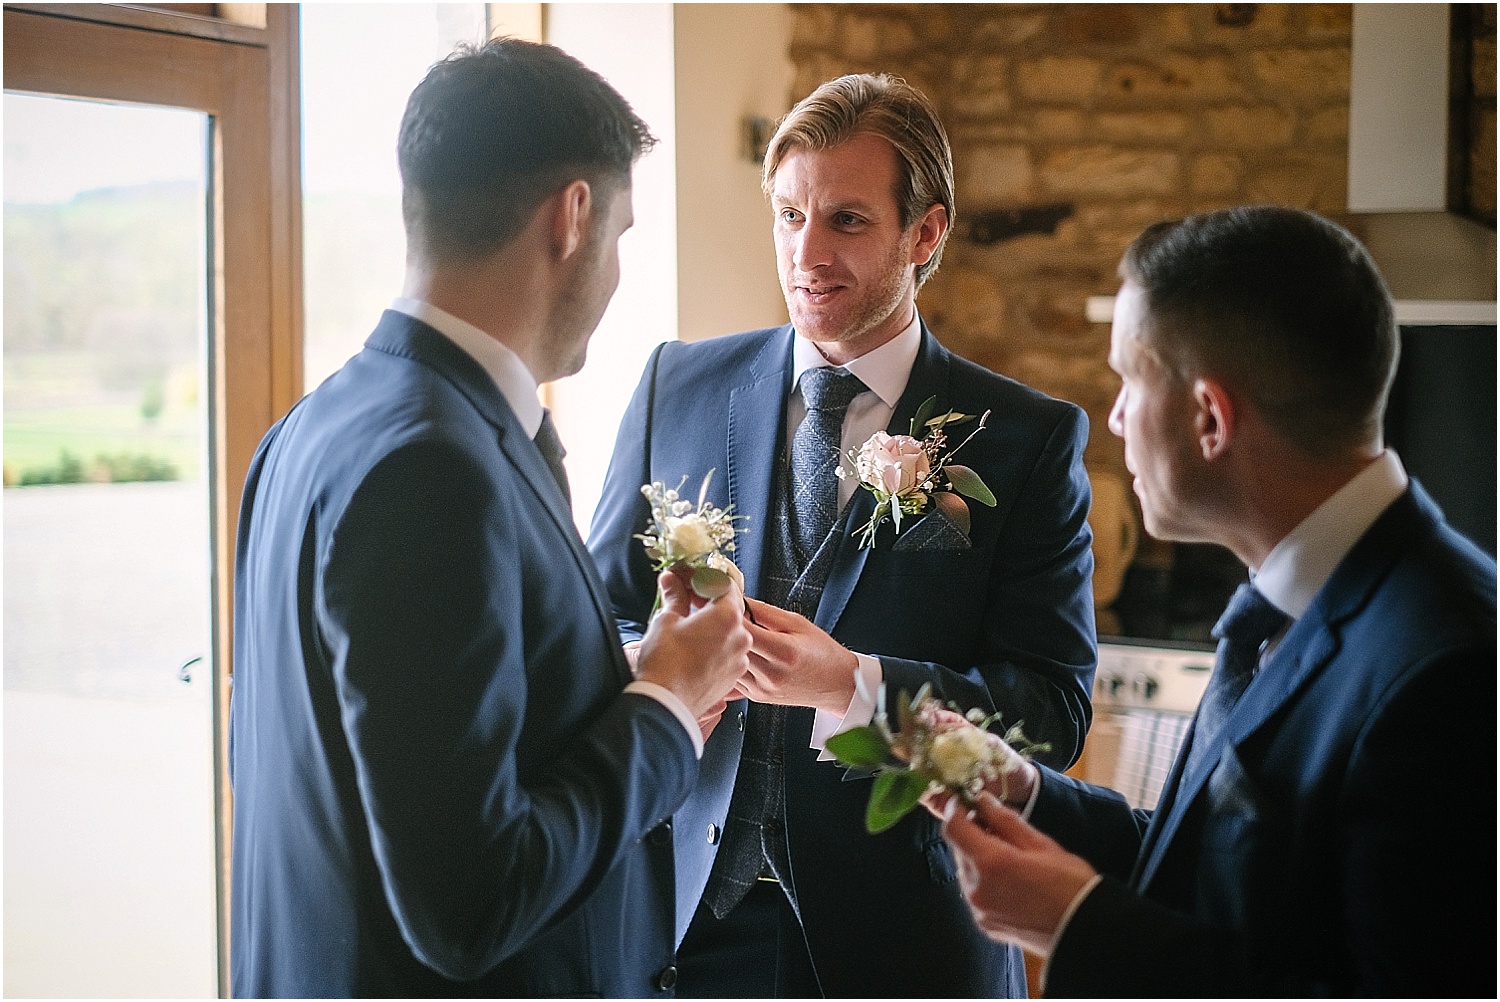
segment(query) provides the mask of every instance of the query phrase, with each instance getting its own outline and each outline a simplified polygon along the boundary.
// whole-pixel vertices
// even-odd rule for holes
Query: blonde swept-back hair
[[[878,135],[892,144],[901,164],[895,194],[903,230],[912,226],[935,204],[944,206],[950,226],[930,259],[916,270],[915,279],[918,289],[936,269],[955,218],[953,162],[949,140],[933,106],[925,95],[899,78],[886,74],[849,74],[824,83],[802,100],[782,119],[769,143],[763,166],[762,187],[768,197],[773,193],[775,175],[784,160],[796,147],[815,151],[831,148],[859,134]]]

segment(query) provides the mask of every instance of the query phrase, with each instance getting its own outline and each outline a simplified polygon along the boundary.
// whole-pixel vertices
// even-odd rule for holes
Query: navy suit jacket
[[[1029,737],[1052,742],[1051,760],[1065,766],[1077,757],[1090,717],[1089,695],[1096,655],[1091,592],[1092,555],[1087,521],[1090,493],[1082,462],[1088,420],[1077,407],[1045,396],[950,354],[924,329],[918,357],[888,430],[905,434],[917,408],[932,395],[942,409],[992,414],[989,426],[966,445],[958,460],[978,471],[999,500],[995,509],[973,504],[970,548],[923,549],[894,541],[889,523],[869,550],[848,530],[841,544],[813,621],[849,648],[880,658],[888,687],[913,693],[925,682],[945,701],[1003,712],[1006,725],[1023,720]],[[856,780],[809,748],[814,711],[800,707],[789,714],[785,751],[786,832],[798,905],[820,984],[830,997],[1025,995],[1020,958],[979,934],[958,891],[952,861],[933,818],[918,810],[881,836],[870,836],[863,825],[871,781]],[[638,636],[652,604],[654,578],[637,539],[649,520],[641,484],[687,480],[690,493],[712,468],[711,500],[749,518],[734,555],[754,596],[760,593],[770,554],[773,470],[783,444],[792,355],[790,326],[693,343],[666,343],[652,356],[621,426],[590,541],[626,637]],[[679,926],[685,926],[701,894],[716,853],[706,829],[724,824],[742,746],[743,703],[731,705],[707,744],[699,784],[673,823],[677,846]],[[847,528],[858,529],[873,511],[873,494],[860,488],[849,503]],[[902,539],[921,540],[921,521],[903,528]]]
[[[361,352],[268,432],[249,470],[239,527],[230,765],[235,799],[232,907],[232,983],[235,996],[650,996],[673,951],[671,837],[657,826],[679,806],[698,774],[691,739],[670,712],[651,698],[621,692],[630,677],[605,593],[546,464],[486,372],[438,331],[389,311]]]
[[[1449,528],[1415,482],[1357,543],[1259,671],[1226,722],[1228,746],[1220,760],[1185,776],[1180,755],[1155,815],[1130,810],[1116,793],[1046,771],[1032,822],[1098,866],[1107,877],[1074,914],[1049,963],[1046,991],[1053,996],[1198,997],[1286,996],[1493,997],[1495,988],[1496,563]]]

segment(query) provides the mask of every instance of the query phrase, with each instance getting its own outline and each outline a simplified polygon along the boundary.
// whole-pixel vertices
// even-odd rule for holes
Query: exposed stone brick
[[[1242,47],[1282,43],[1288,34],[1288,12],[1285,6],[1277,4],[1213,4],[1200,13],[1206,14],[1203,41],[1212,46]]]
[[[962,29],[970,43],[984,51],[1010,51],[1015,47],[1031,42],[1046,34],[1047,18],[1046,12],[1035,10],[1011,13],[1015,9],[1006,5],[985,4],[981,5],[962,5],[960,9],[973,14],[963,18]]]
[[[962,55],[952,61],[951,70],[954,83],[952,102],[953,109],[960,115],[977,118],[994,118],[1009,112],[1013,105],[1009,82],[1010,61],[1003,56],[987,55]]]
[[[1283,158],[1276,158],[1250,170],[1246,188],[1249,201],[1279,204],[1325,212],[1342,212],[1347,207],[1347,159],[1333,156],[1289,155]]]
[[[1208,153],[1195,158],[1190,168],[1190,190],[1197,196],[1221,196],[1228,195],[1239,189],[1242,170],[1242,163],[1239,157],[1230,154]]]
[[[1142,194],[1163,194],[1173,191],[1179,183],[1180,156],[1175,152],[1163,150],[1153,151],[1126,149],[1103,145],[1062,148],[1051,153],[1043,161],[1040,181],[1049,194],[1103,197],[1125,197]]]
[[[1080,56],[1047,56],[1041,59],[1021,62],[1017,67],[1017,81],[1019,93],[1038,102],[1076,104],[1089,102],[1095,94],[1103,71],[1103,65],[1099,60]]]
[[[1185,114],[1163,111],[1149,112],[1128,112],[1099,114],[1094,120],[1095,128],[1100,138],[1118,141],[1161,142],[1180,139],[1187,135],[1191,128],[1191,120]]]
[[[1295,5],[1295,13],[1300,15],[1305,35],[1311,41],[1348,41],[1352,34],[1352,4],[1342,4],[1313,3],[1302,5]]]
[[[1114,45],[1128,45],[1137,41],[1141,32],[1141,13],[1133,4],[1065,4],[1054,7],[1054,30],[1056,38],[1066,46],[1107,44]]]
[[[1347,104],[1337,104],[1310,115],[1304,120],[1302,134],[1304,141],[1309,143],[1347,146],[1349,127],[1349,109]]]
[[[856,62],[867,63],[875,59],[882,52],[881,37],[883,25],[881,21],[873,18],[845,15],[840,20],[838,27],[838,53],[845,58]]]
[[[1296,120],[1292,114],[1274,106],[1260,105],[1248,107],[1238,106],[1210,109],[1205,116],[1211,144],[1221,147],[1239,149],[1260,149],[1283,146],[1291,141],[1295,132]]]
[[[1350,49],[1346,47],[1329,47],[1314,49],[1281,49],[1258,51],[1251,55],[1257,78],[1274,93],[1322,100],[1349,95],[1351,67]]]
[[[1086,125],[1086,117],[1082,112],[1074,109],[1044,108],[1036,111],[1033,122],[1037,138],[1048,140],[1075,140],[1083,137]]]
[[[960,205],[979,207],[983,206],[1014,205],[1028,200],[1034,193],[1035,176],[1030,150],[1023,145],[993,145],[968,148],[955,162],[957,195]]]
[[[1164,4],[1155,8],[1153,21],[1154,41],[1164,48],[1186,48],[1192,45],[1196,37],[1193,12],[1196,5],[1182,4]]]
[[[1156,59],[1127,62],[1114,68],[1108,75],[1106,91],[1116,99],[1133,103],[1174,104],[1229,100],[1244,97],[1245,89],[1229,60],[1221,55],[1168,54]]]

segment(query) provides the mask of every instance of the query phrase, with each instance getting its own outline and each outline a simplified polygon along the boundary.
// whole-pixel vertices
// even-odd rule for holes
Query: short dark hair
[[[771,195],[777,170],[793,149],[823,150],[838,145],[858,134],[872,134],[888,140],[897,152],[900,169],[895,194],[903,230],[910,227],[933,205],[941,204],[948,214],[949,228],[930,259],[915,270],[917,289],[938,269],[945,242],[955,220],[954,173],[950,143],[933,105],[924,94],[901,79],[887,74],[850,74],[826,82],[801,101],[782,119],[768,146],[763,166],[762,188]]]
[[[1149,347],[1181,377],[1213,373],[1245,393],[1278,434],[1313,456],[1322,456],[1378,438],[1400,348],[1390,293],[1369,254],[1348,231],[1310,212],[1282,207],[1256,206],[1227,209],[1151,226],[1128,247],[1119,267],[1119,276],[1142,290],[1150,317],[1146,336]]]
[[[482,258],[511,242],[545,199],[580,177],[597,186],[623,185],[634,162],[657,142],[643,121],[634,113],[625,99],[597,74],[557,47],[502,37],[480,46],[464,46],[431,68],[409,98],[399,131],[398,159],[403,185],[402,205],[409,246],[420,259],[440,263]]]

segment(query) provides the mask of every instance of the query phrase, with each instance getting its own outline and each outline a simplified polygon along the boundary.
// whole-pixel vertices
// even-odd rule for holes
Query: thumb
[[[681,617],[688,615],[690,611],[690,601],[687,586],[679,575],[669,570],[659,574],[658,583],[662,598],[661,612]]]

